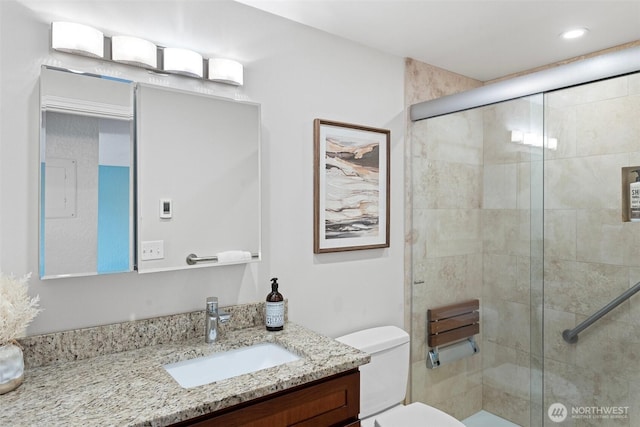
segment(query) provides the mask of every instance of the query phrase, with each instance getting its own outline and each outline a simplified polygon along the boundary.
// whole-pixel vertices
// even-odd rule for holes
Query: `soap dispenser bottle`
[[[630,221],[635,222],[640,222],[640,169],[635,169],[637,170],[630,171],[637,174],[635,181],[630,183]]]
[[[278,292],[278,285],[277,278],[272,278],[271,282],[272,291],[266,296],[266,317],[265,315],[266,323],[266,329],[269,331],[276,331],[283,330],[284,324],[284,299],[281,293]]]

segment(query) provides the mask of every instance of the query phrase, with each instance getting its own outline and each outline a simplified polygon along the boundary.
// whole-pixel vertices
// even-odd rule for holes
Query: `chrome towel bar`
[[[189,254],[186,258],[186,262],[190,265],[194,265],[198,263],[199,262],[218,262],[218,256],[205,256],[199,257],[195,254]],[[251,259],[259,259],[260,255],[257,253],[251,253]]]

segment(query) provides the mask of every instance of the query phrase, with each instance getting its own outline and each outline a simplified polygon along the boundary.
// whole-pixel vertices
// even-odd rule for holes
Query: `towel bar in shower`
[[[572,344],[578,342],[578,334],[608,313],[622,303],[628,299],[640,290],[640,281],[617,297],[571,330],[567,329],[562,332],[562,336],[565,341]]]

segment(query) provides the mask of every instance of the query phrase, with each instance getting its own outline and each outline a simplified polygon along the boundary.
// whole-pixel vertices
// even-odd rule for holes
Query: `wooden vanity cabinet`
[[[306,427],[359,427],[359,371],[355,369],[325,379],[319,380],[266,396],[190,420],[179,423],[173,426],[222,427],[283,427],[287,426]]]

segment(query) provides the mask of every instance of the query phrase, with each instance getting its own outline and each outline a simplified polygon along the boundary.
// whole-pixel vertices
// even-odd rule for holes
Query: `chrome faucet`
[[[205,341],[208,343],[215,343],[218,337],[218,323],[227,323],[231,317],[231,313],[221,312],[218,309],[218,297],[208,297],[206,301],[206,314]]]

